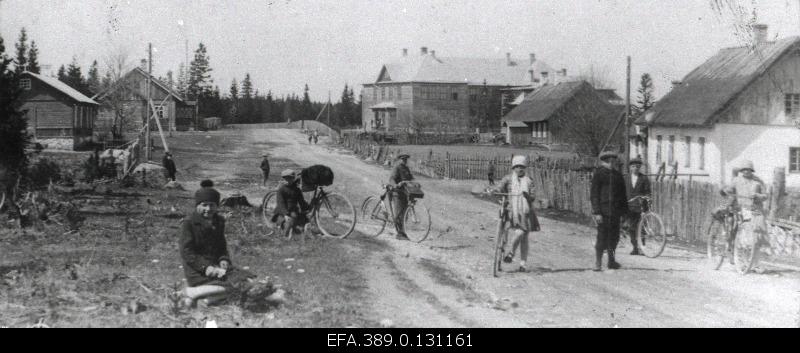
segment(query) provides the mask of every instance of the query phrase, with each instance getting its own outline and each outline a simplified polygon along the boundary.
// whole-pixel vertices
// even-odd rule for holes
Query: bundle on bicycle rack
[[[301,184],[302,191],[307,192],[313,191],[320,186],[329,186],[333,184],[334,178],[334,174],[330,167],[322,165],[316,165],[303,169],[300,174]]]
[[[423,192],[420,184],[419,183],[411,182],[407,182],[404,187],[404,191],[409,199],[423,199],[424,197],[424,192]]]

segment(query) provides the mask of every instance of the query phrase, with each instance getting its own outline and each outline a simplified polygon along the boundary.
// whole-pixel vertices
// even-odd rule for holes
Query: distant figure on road
[[[309,205],[305,200],[302,191],[298,186],[299,180],[296,173],[292,169],[287,169],[280,174],[284,181],[277,192],[275,215],[273,215],[273,222],[283,225],[284,237],[290,238],[293,232],[305,233],[304,227],[308,224],[308,219],[306,213],[309,209]]]
[[[177,169],[171,153],[170,152],[166,152],[162,160],[162,164],[166,171],[167,175],[167,179],[170,181],[176,181],[176,175]]]
[[[269,159],[268,161],[269,154],[265,154],[261,157],[263,157],[260,167],[261,171],[262,171],[263,179],[262,185],[265,186],[267,185],[268,179],[270,172],[270,168]]]
[[[312,144],[313,136],[309,131],[308,133],[308,140],[309,144]]]
[[[313,135],[313,140],[314,144],[317,144],[318,142],[319,134],[317,130],[314,130]]]
[[[615,251],[619,242],[620,226],[620,218],[628,213],[627,195],[625,182],[622,174],[613,168],[618,158],[616,154],[611,152],[603,152],[600,156],[600,166],[594,174],[591,184],[591,201],[594,218],[598,226],[598,232],[595,246],[596,260],[594,271],[602,271],[602,258],[604,250],[608,252],[608,269],[618,269],[622,267],[615,259]]]
[[[509,230],[513,232],[509,240],[512,245],[512,249],[504,259],[504,263],[512,263],[517,249],[520,248],[520,272],[527,272],[527,261],[529,249],[529,232],[540,232],[540,225],[537,217],[532,205],[534,198],[533,182],[526,174],[526,169],[528,164],[526,156],[514,156],[512,159],[512,172],[503,178],[493,191],[509,194],[508,201],[510,207],[510,211],[509,215],[511,223]]]
[[[490,186],[494,186],[495,184],[494,180],[495,176],[496,168],[494,162],[495,161],[489,161],[488,172],[487,171],[488,181]]]
[[[392,170],[389,180],[389,185],[393,186],[393,190],[388,194],[395,217],[395,223],[397,234],[397,239],[404,240],[409,239],[404,230],[404,213],[408,205],[408,201],[407,196],[403,189],[406,183],[415,180],[407,164],[408,160],[411,157],[407,154],[400,154],[398,157],[398,162]]]
[[[629,162],[630,179],[627,183],[629,190],[628,197],[635,200],[628,205],[630,211],[627,216],[628,226],[628,232],[633,248],[631,255],[642,255],[637,242],[637,227],[641,219],[641,212],[646,211],[643,207],[643,201],[639,197],[650,197],[651,193],[651,187],[650,182],[646,175],[641,174],[641,169],[643,162],[641,158],[635,158]]]

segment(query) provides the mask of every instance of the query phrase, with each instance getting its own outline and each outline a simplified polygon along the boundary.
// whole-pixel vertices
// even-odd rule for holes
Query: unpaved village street
[[[394,240],[394,232],[386,232],[376,239],[362,234],[363,221],[350,237],[342,241],[345,247],[358,248],[358,271],[365,277],[369,302],[364,307],[377,314],[376,320],[388,318],[401,327],[457,326],[484,327],[538,327],[542,326],[597,327],[747,326],[792,327],[797,325],[800,303],[800,272],[769,268],[760,274],[738,275],[728,266],[717,272],[708,269],[701,253],[669,247],[658,259],[628,256],[629,248],[619,249],[622,270],[597,273],[591,271],[593,252],[591,241],[594,232],[591,228],[544,218],[541,232],[533,234],[529,261],[530,273],[503,273],[499,279],[491,276],[492,242],[498,205],[474,197],[469,191],[479,183],[418,178],[427,194],[422,202],[432,210],[433,229],[428,240],[420,244]],[[204,165],[207,170],[192,170],[193,174],[221,181],[243,171],[254,173],[260,153],[269,152],[274,159],[286,159],[300,166],[323,164],[332,168],[337,179],[331,189],[344,193],[358,207],[366,197],[379,192],[389,175],[389,169],[365,162],[323,140],[317,145],[309,145],[302,134],[295,130],[238,127],[212,134],[225,134],[232,151],[213,151],[232,153],[238,157]],[[220,184],[223,194],[242,190],[253,203],[262,197],[266,190],[252,186],[247,191]]]

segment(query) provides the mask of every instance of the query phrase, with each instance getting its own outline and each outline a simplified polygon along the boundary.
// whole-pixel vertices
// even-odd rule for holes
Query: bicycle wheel
[[[737,272],[743,275],[747,274],[756,264],[759,250],[759,246],[758,235],[754,232],[751,222],[742,226],[739,233],[736,237],[734,251],[734,264]]]
[[[5,202],[6,196],[5,192],[0,192],[0,211],[2,211],[3,207]]]
[[[719,270],[724,262],[728,252],[728,246],[729,228],[725,221],[722,221],[716,218],[713,218],[707,232],[707,255],[710,266],[715,270]]]
[[[365,234],[376,237],[380,235],[385,229],[388,218],[388,213],[379,198],[371,196],[364,201],[361,208],[361,220],[368,228]]]
[[[356,225],[356,219],[357,213],[356,209],[348,199],[340,194],[333,193],[329,193],[324,195],[317,206],[315,218],[317,225],[325,236],[343,239],[350,235],[353,231]]]
[[[416,204],[418,205],[409,206],[406,210],[403,218],[404,222],[403,227],[410,241],[420,243],[428,237],[431,227],[431,218],[429,209],[423,205]]]
[[[273,191],[266,194],[262,201],[261,208],[261,213],[265,231],[265,236],[272,236],[277,232],[279,227],[276,223],[272,222],[272,218],[274,214],[277,204],[277,200],[276,193],[277,192]]]
[[[637,228],[637,242],[642,253],[649,258],[655,258],[661,255],[664,251],[667,239],[663,222],[661,218],[658,214],[652,212],[648,212],[643,214]]]
[[[502,217],[498,223],[495,245],[495,248],[493,262],[493,276],[497,278],[502,270],[502,265],[503,259],[505,255],[504,250],[507,237],[507,230],[505,227],[505,222]]]

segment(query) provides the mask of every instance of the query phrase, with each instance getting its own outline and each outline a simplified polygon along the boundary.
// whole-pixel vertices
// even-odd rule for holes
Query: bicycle
[[[758,256],[762,242],[762,237],[757,234],[753,228],[758,225],[752,222],[754,216],[752,210],[747,210],[737,206],[731,205],[717,209],[712,215],[712,220],[708,230],[707,251],[707,257],[714,270],[719,270],[724,262],[725,257],[729,257],[737,272],[742,275],[746,274],[758,263]]]
[[[309,220],[313,220],[316,225],[325,236],[338,239],[343,239],[350,235],[354,230],[357,222],[356,215],[356,209],[347,198],[337,193],[332,193],[326,192],[322,186],[317,186],[309,203],[309,209],[306,213]],[[267,236],[273,235],[281,227],[272,221],[277,203],[277,191],[271,191],[265,195],[261,203],[262,209],[262,214],[267,230]]]
[[[371,196],[363,201],[361,208],[362,219],[371,221],[377,228],[377,232],[368,232],[367,234],[377,237],[385,230],[387,223],[394,224],[396,216],[393,207],[387,203],[387,197],[393,189],[392,186],[383,184],[382,187],[383,193],[379,196]],[[410,241],[420,243],[424,241],[429,235],[431,228],[431,223],[430,210],[423,205],[417,205],[417,198],[409,197],[408,206],[403,216],[404,225],[404,229]]]
[[[652,198],[648,196],[637,196],[629,200],[629,204],[639,199],[643,200],[640,215],[640,220],[636,226],[637,243],[640,250],[647,258],[658,258],[666,248],[667,238],[663,221],[659,215],[652,211]]]
[[[495,196],[501,196],[500,202],[501,208],[498,214],[498,222],[497,233],[495,243],[492,272],[494,277],[499,277],[497,273],[502,272],[502,265],[505,255],[505,249],[508,242],[508,228],[505,226],[510,222],[507,198],[511,195],[504,193],[491,193]]]

